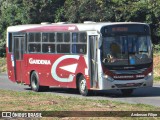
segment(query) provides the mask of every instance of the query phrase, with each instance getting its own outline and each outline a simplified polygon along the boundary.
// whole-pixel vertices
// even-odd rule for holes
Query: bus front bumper
[[[146,87],[152,87],[153,85],[153,74],[149,74],[149,75],[142,79],[130,80],[114,80],[114,79],[110,77],[106,78],[107,77],[102,77],[102,85],[101,83],[100,88],[101,90],[114,89],[129,89],[133,88]]]

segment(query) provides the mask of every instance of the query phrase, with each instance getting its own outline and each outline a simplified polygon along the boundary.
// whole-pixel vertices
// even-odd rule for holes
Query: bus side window
[[[37,53],[41,52],[41,33],[28,33],[28,37],[27,35],[28,41],[28,52],[31,53]]]
[[[34,42],[34,33],[30,33],[28,34],[29,38],[28,36],[29,42]]]
[[[57,52],[60,53],[70,53],[70,44],[57,44]]]
[[[28,46],[29,50],[30,53],[34,53],[41,52],[40,49],[41,51],[41,45],[39,44],[29,44],[29,48]]]
[[[55,33],[49,33],[49,42],[55,42]]]
[[[77,47],[75,43],[79,42],[78,41],[78,33],[72,33],[72,44],[73,42],[72,47],[72,53],[77,53]]]
[[[57,42],[63,42],[63,33],[57,33]]]
[[[86,45],[87,44],[73,44],[72,47],[72,52],[75,53],[81,54],[85,54],[86,52],[86,48],[87,50]],[[73,51],[74,51],[75,52],[73,52]]]
[[[48,42],[48,33],[42,33],[42,42]]]
[[[9,48],[9,52],[12,52],[12,33],[7,34],[9,35],[8,40],[9,38],[8,42],[9,46],[8,44]]]
[[[80,33],[79,42],[83,42],[83,43],[87,42],[87,37],[86,33]]]
[[[64,33],[64,42],[70,42],[70,33]]]
[[[41,42],[41,33],[35,33],[35,42]]]
[[[43,44],[42,47],[42,52],[45,53],[55,53],[55,45],[53,44]]]
[[[87,44],[86,46],[87,41],[87,37],[86,33],[72,33],[72,53],[79,54],[85,54],[86,52],[87,47],[86,49]]]
[[[41,42],[41,33],[29,33],[28,36],[29,42]]]
[[[73,43],[78,42],[78,33],[72,33],[72,41]]]

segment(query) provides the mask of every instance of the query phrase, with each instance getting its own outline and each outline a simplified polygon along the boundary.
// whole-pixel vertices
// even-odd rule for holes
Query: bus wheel
[[[129,96],[133,93],[134,89],[122,89],[121,91],[124,96]]]
[[[81,95],[86,96],[88,95],[88,90],[86,84],[86,80],[82,74],[79,79],[79,84],[78,88],[79,86],[79,91]]]
[[[37,72],[33,71],[31,75],[31,86],[32,90],[38,92],[42,90],[42,86],[39,85],[39,80]]]

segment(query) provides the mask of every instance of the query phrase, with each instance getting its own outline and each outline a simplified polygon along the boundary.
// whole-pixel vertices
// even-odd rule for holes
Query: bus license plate
[[[136,85],[133,83],[127,83],[126,86],[130,87]]]

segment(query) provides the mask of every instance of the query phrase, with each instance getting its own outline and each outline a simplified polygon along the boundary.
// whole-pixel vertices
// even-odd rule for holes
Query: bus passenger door
[[[98,66],[97,55],[98,43],[98,39],[97,41],[98,37],[97,35],[92,35],[90,36],[89,37],[89,43],[90,47],[89,45],[90,51],[89,49],[90,59],[90,66],[89,64],[90,72],[91,86],[91,87],[95,88],[99,87],[97,86],[98,84]]]
[[[13,40],[14,38],[14,45],[13,49],[14,53],[13,51],[14,59],[14,73],[16,82],[23,82],[23,80],[22,80],[24,68],[22,67],[24,67],[23,60],[23,55],[25,51],[24,47],[25,45],[25,37],[23,36],[24,37],[20,36],[14,36]]]

